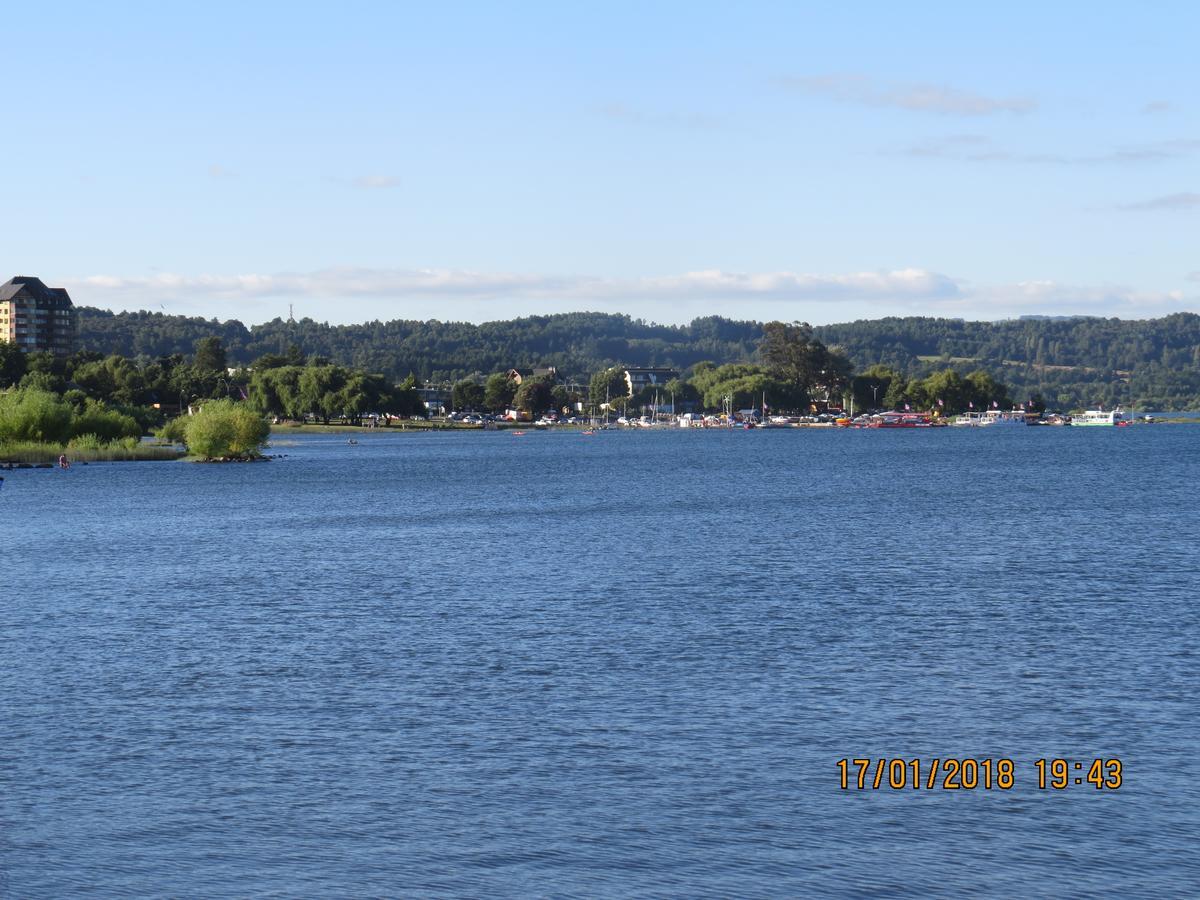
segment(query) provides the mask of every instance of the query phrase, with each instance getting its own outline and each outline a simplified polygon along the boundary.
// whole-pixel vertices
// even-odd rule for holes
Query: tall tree
[[[15,343],[0,340],[0,389],[11,387],[20,381],[26,370],[26,353]]]
[[[489,377],[485,385],[485,394],[484,403],[487,408],[494,412],[502,412],[512,404],[516,389],[516,385],[509,379],[505,373],[496,373]]]
[[[763,325],[763,336],[759,346],[760,356],[771,375],[811,396],[819,391],[829,400],[839,399],[848,382],[852,370],[849,362],[843,354],[830,348],[813,337],[813,329],[809,324],[797,322],[789,324],[776,321]]]
[[[517,389],[513,402],[517,409],[527,412],[534,416],[542,415],[550,408],[553,402],[552,387],[548,380],[540,379],[525,379]]]
[[[619,366],[608,368],[593,375],[590,380],[589,389],[589,398],[594,407],[600,408],[606,402],[611,403],[619,398],[627,397],[629,393],[629,385],[625,375],[625,369]]]
[[[485,403],[485,387],[470,379],[464,379],[454,385],[452,391],[452,405],[455,409],[466,410],[475,410],[483,408]]]
[[[216,336],[203,337],[195,343],[194,365],[203,372],[225,372],[227,368],[227,355],[223,344],[220,338]]]

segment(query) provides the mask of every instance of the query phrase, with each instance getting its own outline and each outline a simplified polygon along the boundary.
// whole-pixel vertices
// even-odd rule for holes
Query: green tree
[[[484,404],[491,412],[502,412],[512,405],[516,391],[516,387],[512,380],[504,373],[495,373],[488,378],[485,384],[485,391]]]
[[[334,416],[342,415],[343,398],[339,394],[345,386],[348,373],[342,368],[331,365],[307,365],[301,371],[298,384],[301,403],[305,411],[318,417],[327,425]]]
[[[428,416],[428,411],[418,392],[416,376],[411,372],[406,379],[394,387],[390,394],[390,409],[384,410],[399,416]]]
[[[215,372],[224,373],[228,365],[226,351],[220,337],[210,336],[200,339],[195,345],[194,364],[201,372]]]
[[[26,370],[26,355],[19,345],[5,340],[0,340],[0,389],[5,389],[19,383]]]
[[[58,444],[64,444],[71,438],[74,412],[69,404],[51,392],[33,388],[9,390],[0,395],[0,443],[22,441]]]
[[[969,385],[969,399],[974,405],[974,409],[984,409],[996,407],[1003,409],[1010,409],[1013,405],[1007,386],[999,382],[984,370],[976,370],[966,375],[966,381]]]
[[[927,376],[920,384],[920,393],[918,399],[923,407],[927,406],[931,409],[937,409],[945,415],[960,413],[968,409],[972,394],[972,386],[954,369],[947,369]]]
[[[85,409],[74,417],[71,428],[73,438],[92,434],[101,442],[115,441],[124,438],[140,438],[143,433],[143,428],[133,417],[108,408],[101,401],[89,400]]]
[[[574,411],[574,405],[581,399],[578,395],[570,391],[565,385],[559,384],[554,384],[551,390],[551,405],[557,411],[565,414],[569,414]]]
[[[553,402],[552,385],[544,379],[525,379],[517,389],[513,402],[517,409],[528,412],[535,417],[542,415],[550,408]]]
[[[618,366],[608,368],[592,375],[589,385],[589,398],[592,405],[600,409],[605,402],[612,404],[617,400],[628,397],[630,391],[624,368]]]
[[[121,404],[132,404],[146,402],[145,379],[142,372],[133,361],[118,355],[111,355],[101,360],[82,363],[73,370],[72,381],[93,398]]]
[[[887,366],[877,364],[870,367],[860,374],[852,378],[850,387],[856,408],[863,410],[886,407],[889,389],[896,380],[904,381],[901,375]]]
[[[270,427],[264,418],[246,404],[238,403],[227,399],[207,400],[194,415],[187,417],[185,428],[185,442],[191,453],[204,459],[250,458],[258,455],[269,437]]]
[[[814,337],[812,327],[806,323],[786,323],[775,321],[763,325],[763,336],[759,346],[759,352],[769,374],[810,396],[820,391],[831,401],[840,398],[849,381],[852,369],[849,360],[839,351],[828,347]]]
[[[455,409],[464,410],[476,410],[484,408],[486,393],[484,386],[471,379],[464,379],[454,385],[452,391],[452,405]]]
[[[909,388],[909,381],[903,377],[897,376],[889,385],[883,400],[883,408],[894,410],[902,409],[907,404],[911,405],[912,397]]]

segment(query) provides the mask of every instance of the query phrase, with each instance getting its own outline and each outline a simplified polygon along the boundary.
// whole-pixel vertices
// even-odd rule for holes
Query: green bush
[[[72,436],[74,413],[70,405],[48,391],[33,388],[13,390],[0,394],[0,443],[21,442],[38,442],[64,444]]]
[[[71,439],[67,445],[67,450],[98,450],[102,448],[106,442],[96,435],[92,433],[77,435]]]
[[[179,444],[186,444],[186,429],[188,421],[188,416],[180,416],[170,420],[154,432],[155,437],[162,441]]]
[[[269,437],[270,429],[266,419],[244,405],[228,400],[206,400],[198,413],[186,418],[185,443],[192,454],[206,459],[245,458],[257,456]]]
[[[84,412],[77,415],[73,424],[72,431],[75,436],[94,435],[104,442],[116,441],[125,438],[140,438],[143,429],[133,417],[107,408],[101,403],[90,402]]]

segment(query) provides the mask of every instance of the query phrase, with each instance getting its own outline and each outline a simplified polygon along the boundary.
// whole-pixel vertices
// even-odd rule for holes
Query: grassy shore
[[[93,462],[175,460],[184,456],[184,451],[172,445],[150,444],[141,443],[132,446],[116,443],[107,445],[84,447],[66,447],[55,444],[32,442],[14,442],[0,445],[0,463],[31,464],[56,463],[61,455],[65,454],[70,462]]]

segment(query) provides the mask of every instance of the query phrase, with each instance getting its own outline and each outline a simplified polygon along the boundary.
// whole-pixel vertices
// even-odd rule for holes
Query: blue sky
[[[397,318],[486,320],[590,308],[675,323],[707,314],[826,323],[900,313],[992,319],[1025,314],[1093,314],[1140,318],[1200,308],[1200,58],[1200,6],[1192,4],[741,3],[209,3],[192,5],[120,2],[6,10],[4,192],[8,213],[0,227],[0,269],[68,287],[78,304],[263,321],[288,313],[334,323]]]

